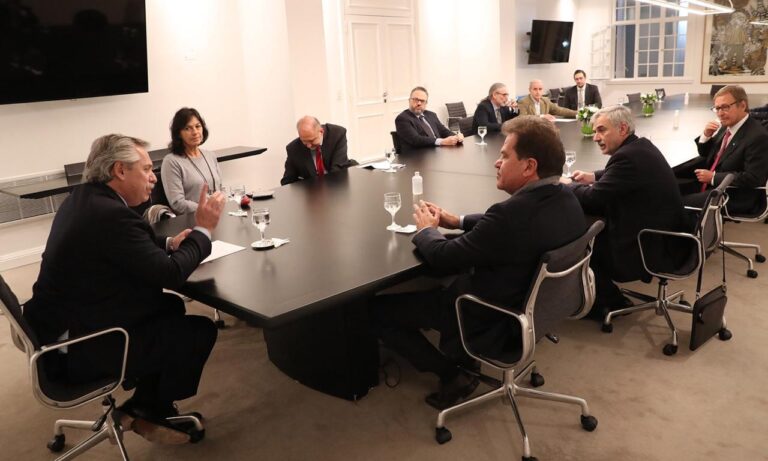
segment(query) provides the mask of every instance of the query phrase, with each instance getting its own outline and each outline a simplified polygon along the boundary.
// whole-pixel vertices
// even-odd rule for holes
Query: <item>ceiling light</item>
[[[735,11],[731,0],[727,0],[730,6],[726,6],[713,2],[715,1],[697,0],[684,0],[680,3],[689,3],[687,7],[678,3],[674,3],[674,0],[637,0],[641,2],[692,14],[701,15],[708,15],[728,13],[732,13]]]

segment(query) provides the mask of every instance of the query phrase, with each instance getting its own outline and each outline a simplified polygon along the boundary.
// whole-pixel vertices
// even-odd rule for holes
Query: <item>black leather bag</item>
[[[692,324],[690,342],[690,350],[695,350],[707,341],[714,335],[719,333],[723,327],[723,320],[724,312],[727,301],[725,286],[721,285],[716,287],[701,297],[694,303],[692,315]]]

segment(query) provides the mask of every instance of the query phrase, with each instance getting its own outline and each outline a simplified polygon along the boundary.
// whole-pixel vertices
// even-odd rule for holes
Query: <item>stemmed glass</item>
[[[570,178],[572,175],[571,170],[571,166],[575,163],[576,159],[576,152],[571,150],[567,150],[566,152],[565,150],[565,162],[567,169],[567,171],[562,176]]]
[[[239,205],[241,202],[244,195],[245,197],[245,186],[243,185],[237,185],[232,187],[233,196],[233,200]]]
[[[394,163],[396,159],[396,153],[395,149],[391,148],[387,148],[389,149],[385,149],[385,158],[389,163],[389,168],[384,171],[389,172],[394,172],[398,171],[394,168]]]
[[[252,224],[259,230],[260,236],[260,240],[253,242],[252,246],[256,248],[269,248],[275,245],[273,241],[274,240],[265,238],[265,231],[270,222],[270,213],[268,208],[261,208],[252,210]]]
[[[484,146],[488,144],[484,141],[484,138],[487,132],[487,127],[485,126],[478,126],[478,134],[481,138],[481,142],[476,144],[483,146]]]
[[[392,218],[392,222],[388,227],[387,225],[387,230],[394,231],[401,227],[395,223],[395,215],[401,207],[401,198],[400,193],[396,192],[390,192],[384,194],[384,206],[385,210],[391,214]]]

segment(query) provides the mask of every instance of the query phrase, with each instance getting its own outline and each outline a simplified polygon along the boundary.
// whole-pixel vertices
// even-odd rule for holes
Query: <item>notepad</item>
[[[212,247],[211,254],[200,263],[203,264],[228,255],[245,249],[245,247],[240,246],[225,242],[223,241],[217,240],[212,242]]]

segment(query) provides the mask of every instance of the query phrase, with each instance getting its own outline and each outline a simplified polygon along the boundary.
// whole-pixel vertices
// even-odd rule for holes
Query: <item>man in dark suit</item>
[[[586,83],[586,75],[584,71],[579,69],[575,71],[573,77],[576,85],[568,88],[565,92],[564,107],[569,109],[576,110],[582,107],[593,105],[599,108],[602,108],[602,102],[598,87],[594,85]]]
[[[514,309],[520,309],[542,254],[576,239],[586,231],[585,217],[577,201],[568,188],[558,183],[564,161],[563,147],[553,123],[536,117],[518,117],[505,123],[501,131],[507,136],[495,165],[497,170],[496,187],[509,193],[511,197],[490,207],[484,214],[458,216],[429,203],[414,204],[414,217],[419,231],[412,240],[430,267],[461,274],[448,289],[376,297],[374,301],[374,311],[383,342],[411,361],[417,369],[434,373],[440,378],[440,390],[427,396],[427,402],[437,408],[445,408],[473,391],[478,382],[458,365],[469,366],[472,361],[461,348],[454,303],[460,293],[471,293]],[[489,354],[496,353],[521,332],[502,315],[477,310],[468,312],[466,333],[478,339],[479,347]],[[440,331],[440,349],[435,348],[420,332],[420,328],[432,328]],[[438,226],[450,229],[463,229],[465,234],[449,240],[437,230]]]
[[[698,207],[702,206],[710,188],[715,187],[731,172],[736,176],[728,192],[729,198],[727,206],[729,210],[738,213],[750,213],[762,207],[765,199],[765,192],[754,188],[765,185],[768,178],[768,133],[758,120],[750,116],[747,95],[742,87],[730,84],[720,89],[714,96],[714,109],[719,120],[706,123],[702,134],[696,140],[699,156],[675,168],[675,174],[680,180],[681,190],[684,195],[683,202],[687,205]]]
[[[217,333],[212,321],[205,317],[185,315],[184,303],[178,296],[162,292],[163,288],[178,289],[211,250],[210,234],[217,225],[225,200],[219,191],[207,198],[207,186],[203,187],[195,216],[196,226],[170,238],[157,238],[148,224],[130,208],[147,200],[156,181],[145,141],[121,135],[106,135],[94,141],[84,172],[85,183],[73,190],[56,213],[43,257],[39,277],[33,288],[33,297],[25,306],[24,315],[43,344],[111,327],[124,328],[130,334],[125,381],[135,384],[134,395],[121,407],[123,427],[130,428],[150,440],[171,443],[185,443],[190,436],[167,421],[166,417],[178,415],[173,402],[195,395],[204,365],[215,342]],[[72,381],[83,382],[113,375],[115,363],[122,359],[123,343],[112,336],[90,343],[70,346],[57,371]]]
[[[426,110],[428,99],[428,91],[422,87],[416,87],[410,92],[409,108],[400,113],[395,119],[396,131],[404,150],[409,150],[432,146],[455,146],[464,140],[462,133],[455,134],[441,123],[434,112]]]
[[[604,310],[625,307],[628,302],[613,281],[623,282],[641,279],[650,279],[642,264],[637,238],[639,231],[644,228],[676,231],[684,229],[683,208],[679,191],[672,171],[662,154],[651,142],[634,134],[634,121],[629,109],[621,105],[601,109],[594,116],[594,138],[603,154],[611,156],[604,169],[590,173],[578,170],[574,172],[572,188],[586,214],[603,217],[607,221],[605,229],[597,236],[591,264],[596,276],[596,300],[592,310],[598,315]],[[563,177],[562,182],[570,183],[569,179]]]
[[[281,183],[283,185],[312,177],[321,176],[347,167],[351,164],[347,154],[346,128],[328,123],[321,125],[317,118],[310,116],[304,116],[297,123],[297,129],[299,136],[286,146],[287,156],[285,163],[284,173]]]
[[[486,126],[488,133],[500,131],[502,124],[518,115],[517,104],[514,98],[510,98],[506,85],[502,83],[494,83],[490,88],[487,97],[480,101],[474,113],[472,129],[476,135],[478,126]]]

